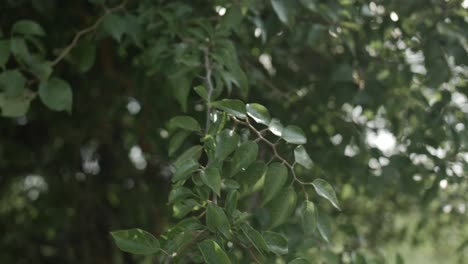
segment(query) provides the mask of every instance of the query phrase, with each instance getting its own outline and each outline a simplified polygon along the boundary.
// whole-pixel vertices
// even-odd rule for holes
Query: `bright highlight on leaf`
[[[282,138],[287,142],[291,144],[305,144],[307,143],[307,139],[305,136],[305,134],[302,129],[296,126],[291,125],[286,127],[285,127],[282,133]]]
[[[134,254],[145,255],[149,255],[157,253],[160,249],[160,245],[158,240],[151,234],[143,230],[135,228],[137,229],[120,230],[118,231],[110,232],[116,244],[122,251]]]
[[[267,108],[262,105],[256,103],[246,104],[246,109],[247,113],[255,122],[266,125],[268,126],[271,120],[271,117],[269,112]]]
[[[331,202],[333,206],[337,208],[339,210],[341,210],[339,206],[337,197],[333,188],[329,183],[322,179],[316,179],[312,183],[318,195],[319,195],[325,198]]]

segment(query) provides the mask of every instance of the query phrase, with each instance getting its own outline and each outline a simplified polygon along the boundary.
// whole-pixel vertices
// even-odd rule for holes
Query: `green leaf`
[[[314,204],[310,201],[305,201],[300,210],[301,214],[301,222],[305,235],[311,235],[315,231],[317,224],[317,219],[316,212]]]
[[[179,219],[185,217],[186,215],[194,210],[199,208],[201,206],[193,199],[186,199],[188,200],[183,200],[173,205],[173,215],[174,217]]]
[[[316,210],[317,214],[317,227],[319,231],[320,234],[325,241],[329,243],[331,240],[331,221],[330,217],[326,214],[319,210]]]
[[[281,22],[282,22],[287,25],[289,21],[289,17],[287,8],[284,2],[286,0],[271,0],[271,2],[273,9],[277,15]]]
[[[222,17],[221,26],[222,28],[227,30],[231,29],[235,29],[241,22],[243,18],[243,15],[240,7],[236,5],[233,5],[232,7],[228,9],[226,14]]]
[[[224,235],[227,239],[231,239],[232,238],[229,221],[227,217],[222,208],[219,207],[212,203],[209,203],[207,207],[206,216],[206,222],[208,229],[213,232],[218,231]]]
[[[31,56],[29,52],[28,48],[24,39],[19,37],[12,37],[10,41],[10,49],[11,53],[15,56],[15,58],[22,62],[25,62],[29,60]]]
[[[264,239],[260,233],[249,225],[245,223],[244,223],[240,225],[240,227],[244,234],[256,249],[257,251],[261,253],[264,251],[268,251],[268,247]]]
[[[242,101],[234,99],[223,99],[223,100],[212,102],[211,105],[216,108],[226,112],[229,114],[241,119],[245,119],[246,117],[246,107],[244,103]]]
[[[10,54],[10,41],[8,40],[0,40],[0,68],[3,68],[8,61]]]
[[[269,250],[274,253],[278,255],[284,255],[288,254],[288,239],[284,236],[281,234],[275,232],[267,231],[263,233],[263,237],[266,243]]]
[[[7,97],[4,93],[0,93],[0,107],[2,110],[2,116],[7,117],[19,117],[25,115],[29,109],[31,100],[35,98],[35,94],[29,90],[25,89],[22,95],[17,97]]]
[[[195,92],[203,99],[207,101],[208,101],[208,93],[206,89],[203,85],[199,85],[195,87],[194,88]]]
[[[288,169],[284,164],[277,162],[271,163],[268,167],[265,178],[264,187],[262,191],[262,205],[264,205],[274,198],[279,193],[286,182],[288,175]]]
[[[296,126],[291,125],[286,127],[285,127],[282,134],[282,138],[287,142],[291,144],[305,144],[307,143],[307,139],[302,129]]]
[[[290,217],[292,213],[295,209],[297,198],[294,188],[290,186],[290,187],[283,189],[280,194],[276,196],[270,204],[269,209],[271,213],[271,223],[269,228],[272,229],[286,222]]]
[[[232,130],[226,130],[228,129],[221,131],[216,137],[215,158],[217,162],[221,162],[225,160],[237,147],[238,143],[240,139],[239,135]]]
[[[318,1],[314,0],[300,0],[300,3],[305,7],[311,11],[315,11],[316,12],[318,10],[316,2]]]
[[[231,264],[231,262],[229,258],[225,252],[223,250],[215,241],[211,240],[206,240],[199,243],[198,242],[198,247],[202,254],[206,264]]]
[[[190,132],[186,131],[180,131],[173,136],[172,137],[169,142],[169,152],[168,150],[169,156],[171,156],[178,150],[185,140],[190,134]]]
[[[42,81],[47,81],[52,73],[53,72],[52,63],[48,61],[43,61],[39,62],[31,64],[30,68],[31,72],[35,75]]]
[[[36,22],[31,20],[20,20],[15,23],[12,27],[12,34],[33,35],[40,36],[44,36],[45,32],[43,28]]]
[[[287,263],[289,264],[309,264],[309,263],[306,259],[302,258],[297,258],[289,262]]]
[[[147,255],[151,255],[157,253],[160,249],[160,245],[158,240],[151,234],[143,230],[135,228],[135,229],[122,230],[111,232],[111,234],[118,248],[125,252],[134,254]]]
[[[241,172],[236,176],[239,180],[242,186],[242,190],[241,195],[245,195],[251,192],[257,191],[263,186],[264,180],[264,175],[267,169],[266,164],[262,161],[257,161],[252,164],[244,171]]]
[[[172,189],[169,194],[169,198],[168,199],[169,203],[175,203],[187,198],[188,197],[193,196],[193,192],[189,189],[185,187],[181,186]]]
[[[266,125],[269,125],[271,118],[270,114],[267,108],[262,105],[255,103],[251,103],[253,104],[247,104],[246,106],[246,110],[248,115],[255,120],[255,122]]]
[[[169,121],[169,127],[174,128],[179,128],[190,131],[199,131],[202,129],[201,128],[198,122],[193,118],[189,116],[176,116]]]
[[[230,190],[226,196],[225,203],[226,213],[227,211],[228,215],[232,215],[234,211],[235,209],[236,211],[238,200],[238,192],[235,190]]]
[[[231,176],[234,175],[243,169],[247,168],[250,165],[257,159],[258,151],[258,144],[253,141],[246,141],[238,148],[237,149],[234,154],[232,159]]]
[[[313,161],[312,161],[304,147],[301,145],[299,146],[297,146],[294,151],[295,162],[303,166],[307,169],[311,169],[313,165]]]
[[[127,28],[127,26],[125,20],[122,16],[117,15],[113,13],[108,13],[110,14],[105,15],[102,21],[102,27],[106,33],[110,34],[116,41],[120,42],[123,34],[124,34]]]
[[[221,182],[221,176],[218,168],[213,167],[209,167],[201,173],[201,178],[204,183],[214,192],[219,196],[220,196]]]
[[[95,62],[96,56],[96,42],[89,40],[85,39],[80,41],[76,47],[71,50],[70,55],[70,61],[79,73],[85,73],[91,69]]]
[[[187,101],[190,91],[193,77],[191,72],[186,68],[182,68],[182,69],[168,77],[169,79],[170,86],[175,98],[181,107],[184,113],[187,109]]]
[[[274,118],[270,120],[271,121],[268,126],[269,126],[268,129],[275,135],[281,137],[284,129],[284,127],[278,119]]]
[[[15,97],[20,96],[25,88],[26,82],[27,81],[25,77],[17,70],[7,70],[9,71],[5,71],[0,74],[0,90],[3,90],[6,97]]]
[[[238,182],[234,180],[230,179],[224,179],[222,185],[223,183],[223,188],[227,189],[236,190],[240,188],[240,186]]]
[[[51,109],[57,111],[66,111],[71,113],[72,107],[72,91],[70,85],[65,81],[61,79],[57,78],[51,78],[50,80],[46,81],[40,83],[39,88],[39,96],[44,104]]]
[[[176,159],[173,164],[175,167],[179,167],[188,160],[192,159],[196,161],[198,161],[201,155],[203,148],[202,146],[198,145],[192,147],[187,150]]]
[[[192,159],[188,160],[178,166],[175,167],[175,173],[172,179],[173,182],[184,180],[190,177],[191,174],[196,171],[199,167],[199,166],[198,162]]]
[[[322,179],[316,179],[312,183],[318,195],[322,196],[323,197],[332,203],[332,205],[338,209],[339,210],[341,210],[339,206],[337,198],[335,192],[333,188],[329,183]]]

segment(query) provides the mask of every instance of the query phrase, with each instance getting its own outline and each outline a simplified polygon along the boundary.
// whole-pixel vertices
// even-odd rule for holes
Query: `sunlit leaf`
[[[329,183],[322,179],[316,179],[312,183],[318,195],[319,195],[325,198],[332,203],[332,205],[338,209],[339,210],[341,210],[339,206],[337,197],[333,188]]]
[[[312,161],[304,147],[301,145],[297,147],[296,147],[294,151],[295,162],[303,166],[307,169],[311,169],[313,165],[313,161]]]
[[[320,210],[316,210],[317,214],[317,230],[318,228],[320,234],[322,237],[326,242],[330,242],[332,233],[331,232],[331,223],[332,219],[326,214],[322,211]]]
[[[246,115],[246,109],[245,105],[242,101],[234,99],[223,99],[223,100],[212,102],[211,105],[216,108],[226,112],[236,117],[241,119],[245,119]]]
[[[302,129],[296,126],[291,125],[286,127],[285,127],[282,133],[282,138],[287,142],[291,144],[305,144],[307,143],[307,139]]]
[[[285,23],[283,24],[288,24],[289,20],[287,7],[285,3],[284,4],[285,0],[271,0],[271,2],[273,9],[277,15],[281,22]]]
[[[267,245],[269,250],[274,253],[278,255],[283,255],[288,254],[288,239],[283,235],[275,232],[267,231],[263,233],[263,237],[266,242]]]
[[[122,251],[134,254],[149,255],[157,253],[160,249],[160,245],[158,240],[151,234],[143,230],[135,228],[135,229],[122,230],[111,232],[111,234],[116,244]]]
[[[246,110],[248,115],[258,123],[266,125],[269,125],[271,118],[270,114],[267,108],[262,105],[256,103],[246,104]]]
[[[206,240],[199,243],[198,242],[198,247],[202,254],[206,264],[230,264],[231,262],[229,258],[222,248],[214,241],[212,240]]]
[[[269,130],[275,135],[281,137],[284,129],[284,127],[281,123],[280,120],[276,119],[277,118],[272,118],[268,126],[269,126]]]

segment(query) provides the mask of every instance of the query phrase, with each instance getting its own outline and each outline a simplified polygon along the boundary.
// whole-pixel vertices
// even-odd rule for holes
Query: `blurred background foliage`
[[[301,249],[301,255],[318,263],[465,263],[468,258],[468,231],[466,210],[468,199],[468,137],[467,32],[468,2],[453,0],[374,0],[293,0],[209,0],[180,1],[148,0],[110,1],[98,0],[2,0],[0,4],[0,104],[3,116],[0,121],[0,263],[143,263],[147,260],[121,253],[112,243],[108,231],[137,226],[158,235],[173,221],[167,199],[172,171],[168,151],[170,134],[165,123],[172,117],[185,112],[204,120],[203,103],[191,88],[204,82],[201,74],[203,55],[195,46],[208,38],[224,47],[216,56],[227,70],[213,77],[220,84],[218,97],[244,98],[267,105],[273,116],[304,128],[309,139],[307,147],[315,165],[309,179],[323,178],[334,184],[344,211],[338,212],[318,200],[313,201],[330,210],[333,236],[330,244],[316,238],[304,239],[299,228],[289,230],[290,246]],[[72,94],[59,95],[42,92],[39,83],[52,77],[71,87]],[[82,29],[89,29],[73,44],[72,39]],[[21,84],[13,91],[7,87],[13,82]],[[195,136],[186,146],[198,143]],[[17,21],[30,21],[22,26]]]

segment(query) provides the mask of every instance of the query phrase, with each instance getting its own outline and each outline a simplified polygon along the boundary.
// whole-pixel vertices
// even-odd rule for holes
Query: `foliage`
[[[10,1],[0,3],[0,113],[0,233],[0,263],[127,263],[152,261],[163,263],[373,263],[464,262],[468,248],[468,232],[466,224],[468,153],[468,117],[467,60],[466,1],[452,1],[272,0],[213,1],[117,0],[30,0]],[[428,247],[434,248],[436,256],[418,259],[412,250]],[[120,253],[116,248],[145,257]]]

